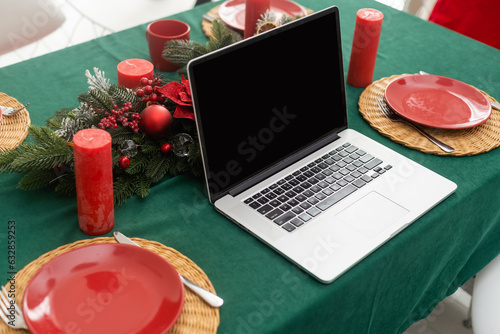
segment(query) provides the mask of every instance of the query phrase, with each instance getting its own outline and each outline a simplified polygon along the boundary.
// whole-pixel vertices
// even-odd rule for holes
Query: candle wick
[[[137,67],[136,64],[130,63],[127,61],[126,60],[126,64],[131,65],[129,66]]]
[[[82,138],[88,141],[90,141],[94,139],[94,137],[87,138],[85,137],[85,133],[82,133],[81,136]]]

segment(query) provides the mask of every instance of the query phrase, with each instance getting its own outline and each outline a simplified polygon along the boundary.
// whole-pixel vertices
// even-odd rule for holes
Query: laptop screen
[[[338,11],[335,6],[213,53],[193,60],[188,67],[205,169],[211,202],[224,194],[234,187],[251,178],[255,178],[264,171],[268,174],[273,172],[272,167],[287,159],[291,158],[329,136],[347,127],[347,118]]]

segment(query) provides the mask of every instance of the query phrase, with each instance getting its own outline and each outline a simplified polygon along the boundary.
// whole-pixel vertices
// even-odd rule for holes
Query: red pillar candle
[[[141,87],[140,82],[141,78],[145,77],[149,79],[153,79],[154,75],[154,67],[152,63],[146,60],[142,59],[129,59],[123,61],[119,63],[117,67],[118,77],[118,85],[126,87],[134,90],[137,88]]]
[[[266,13],[266,10],[270,9],[270,0],[246,0],[245,11],[245,23],[244,38],[251,37],[256,33],[257,27],[257,22],[260,18],[262,14]]]
[[[111,135],[107,132],[100,129],[86,129],[78,132],[73,136],[76,186],[77,194],[78,216],[80,229],[85,233],[91,235],[101,235],[106,233],[113,229],[114,225],[113,177],[112,168]]]
[[[347,83],[355,87],[365,87],[372,83],[380,36],[383,18],[383,14],[378,10],[366,8],[367,9],[360,9],[357,13],[354,35],[348,72]]]

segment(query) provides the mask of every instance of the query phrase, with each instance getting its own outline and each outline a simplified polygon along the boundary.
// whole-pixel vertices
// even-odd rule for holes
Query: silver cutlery
[[[500,103],[488,100],[490,103],[492,107],[493,108],[500,111]],[[419,71],[419,74],[422,75],[427,75],[430,74],[424,71]]]
[[[449,153],[453,152],[455,149],[452,147],[443,143],[426,132],[418,127],[418,126],[407,120],[402,117],[394,112],[387,104],[382,96],[377,98],[377,103],[381,110],[384,115],[389,119],[394,122],[402,122],[407,124],[413,127],[429,140],[436,145],[446,152]]]
[[[20,108],[14,108],[10,107],[0,106],[2,116],[11,116],[24,109],[29,105],[29,103]]]
[[[213,307],[221,307],[223,304],[223,299],[199,286],[193,282],[183,276],[179,274],[181,280],[184,285],[200,297],[208,304]],[[140,247],[139,245],[121,233],[119,232],[114,232],[114,236],[116,240],[120,243],[128,244],[133,245]]]
[[[17,329],[28,329],[27,325],[26,325],[22,311],[11,297],[11,295],[2,285],[0,295],[0,309],[1,307],[0,317],[10,328]]]

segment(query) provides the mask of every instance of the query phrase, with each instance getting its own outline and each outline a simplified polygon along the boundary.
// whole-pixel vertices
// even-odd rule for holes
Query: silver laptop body
[[[416,220],[456,190],[454,183],[348,127],[338,9],[334,6],[193,60],[187,65],[209,198],[219,212],[268,245],[323,283],[330,283]]]

